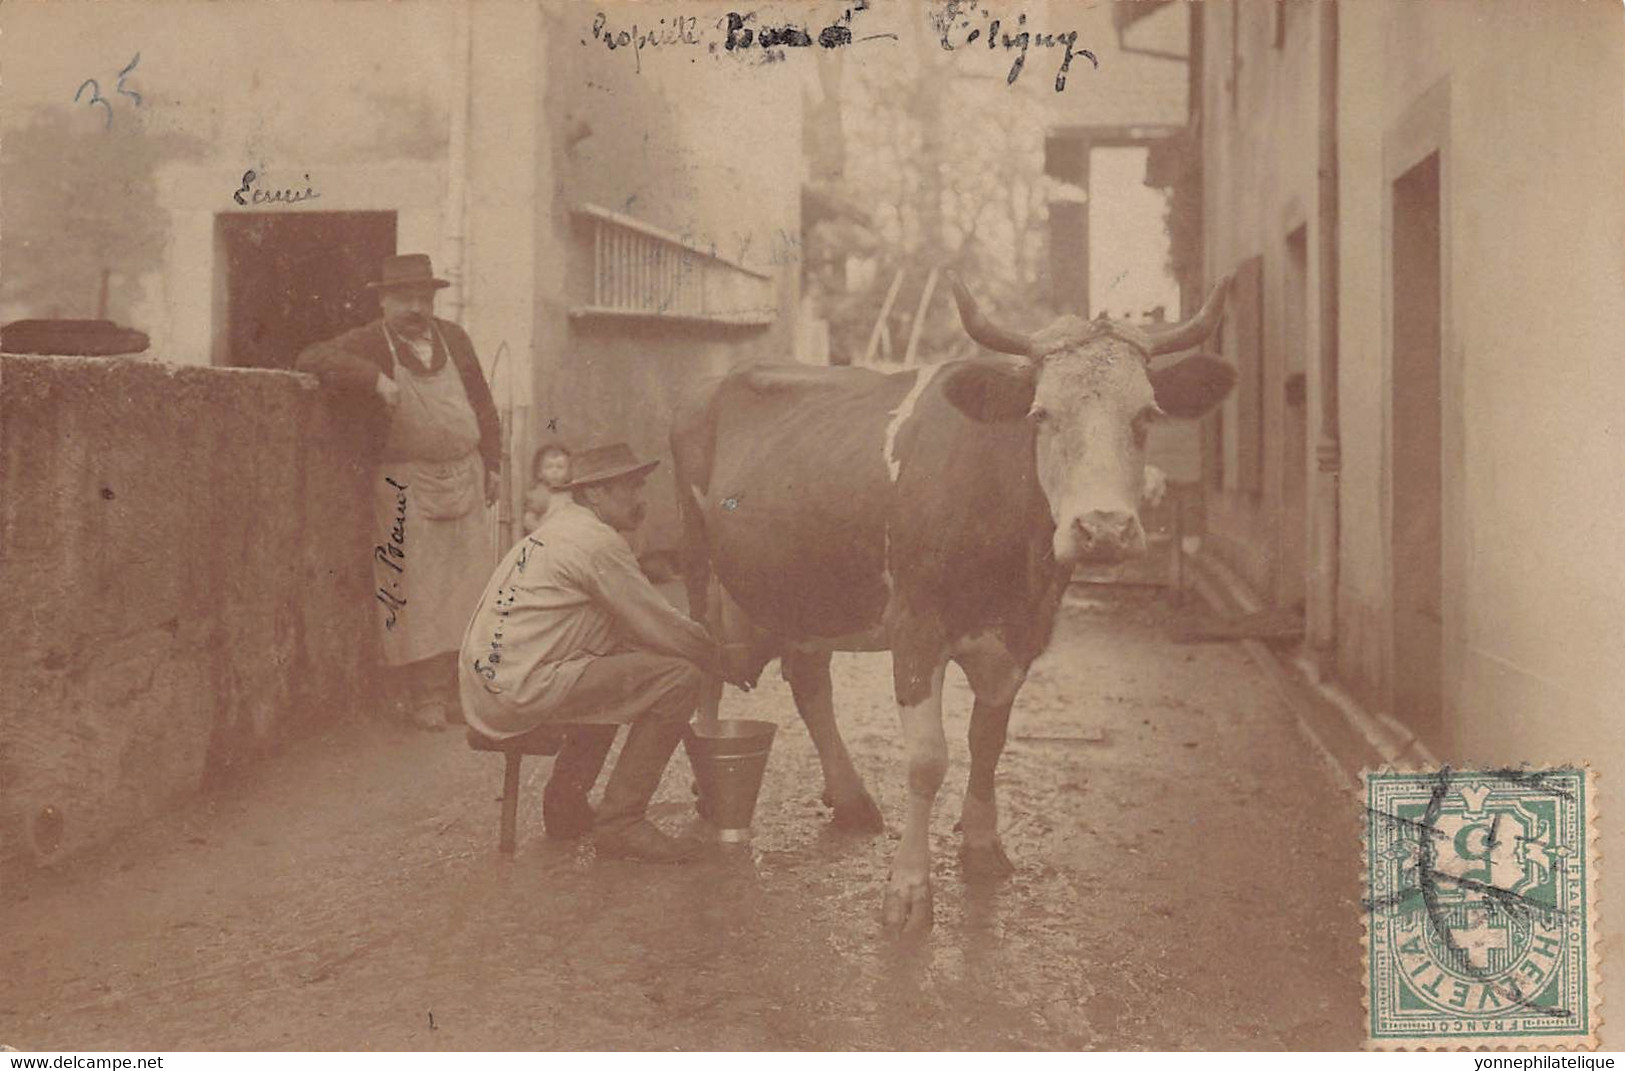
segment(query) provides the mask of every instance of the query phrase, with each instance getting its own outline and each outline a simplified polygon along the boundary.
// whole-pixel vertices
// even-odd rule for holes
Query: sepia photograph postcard
[[[1625,7],[1609,0],[8,0],[0,4],[0,1040],[9,1067],[188,1068],[187,1054],[341,1053],[1099,1051],[1108,1053],[1451,1052],[1457,1068],[1606,1068],[1591,1052],[1625,1042]]]

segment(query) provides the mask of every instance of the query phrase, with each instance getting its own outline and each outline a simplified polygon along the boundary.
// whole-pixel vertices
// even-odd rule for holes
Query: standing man
[[[675,609],[646,579],[623,533],[633,531],[643,520],[642,484],[659,461],[640,462],[626,444],[613,444],[576,455],[568,500],[549,510],[541,525],[510,551],[494,572],[464,637],[459,668],[463,710],[471,729],[496,739],[513,738],[546,724],[563,727],[564,741],[542,800],[547,835],[569,839],[594,828],[599,855],[662,862],[688,861],[702,850],[698,840],[666,836],[644,814],[696,705],[704,672],[739,682],[725,666],[721,650],[703,627]],[[601,770],[620,724],[632,726],[595,816],[586,799]]]
[[[315,374],[366,430],[377,467],[373,485],[375,614],[380,626],[388,696],[395,711],[420,728],[434,730],[457,718],[455,661],[459,640],[488,575],[491,537],[485,510],[496,502],[501,453],[498,416],[472,344],[460,326],[433,316],[436,292],[450,283],[435,277],[428,254],[408,254],[385,260],[379,281],[369,285],[379,293],[383,318],[306,349],[297,360],[297,369]]]

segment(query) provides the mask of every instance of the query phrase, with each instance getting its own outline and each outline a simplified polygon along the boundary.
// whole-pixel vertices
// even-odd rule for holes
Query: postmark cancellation
[[[1424,772],[1368,771],[1365,775],[1365,972],[1368,1047],[1383,1049],[1595,1047],[1598,1023],[1595,900],[1596,849],[1593,774],[1582,767],[1457,770],[1445,768]]]

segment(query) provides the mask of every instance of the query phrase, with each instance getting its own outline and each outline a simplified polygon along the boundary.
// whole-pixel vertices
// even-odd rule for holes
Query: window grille
[[[751,269],[695,242],[611,210],[584,204],[574,214],[591,229],[592,245],[589,303],[571,309],[572,318],[629,318],[699,322],[747,326],[769,326],[776,317],[772,276]]]

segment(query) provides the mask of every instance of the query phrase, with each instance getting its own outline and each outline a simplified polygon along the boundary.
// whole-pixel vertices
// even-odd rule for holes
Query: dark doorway
[[[1089,316],[1088,286],[1089,270],[1089,255],[1088,204],[1071,201],[1052,201],[1049,205],[1049,240],[1052,307],[1059,313],[1072,313],[1085,318]]]
[[[1089,208],[1086,197],[1089,181],[1090,143],[1082,137],[1072,134],[1052,134],[1045,140],[1045,174],[1072,188],[1073,196],[1049,201],[1049,245],[1051,304],[1057,313],[1072,313],[1089,318]]]
[[[381,261],[396,251],[396,214],[392,212],[287,212],[224,214],[216,217],[216,235],[225,266],[226,339],[220,362],[238,367],[290,369],[302,348],[377,317],[377,301],[365,284],[377,278]]]
[[[1442,573],[1442,426],[1441,381],[1442,317],[1440,161],[1434,152],[1395,181],[1392,190],[1392,264],[1390,302],[1392,313],[1392,506],[1390,528],[1392,562],[1393,662],[1393,703],[1395,714],[1423,739],[1435,738],[1442,721],[1441,655],[1443,610]]]

